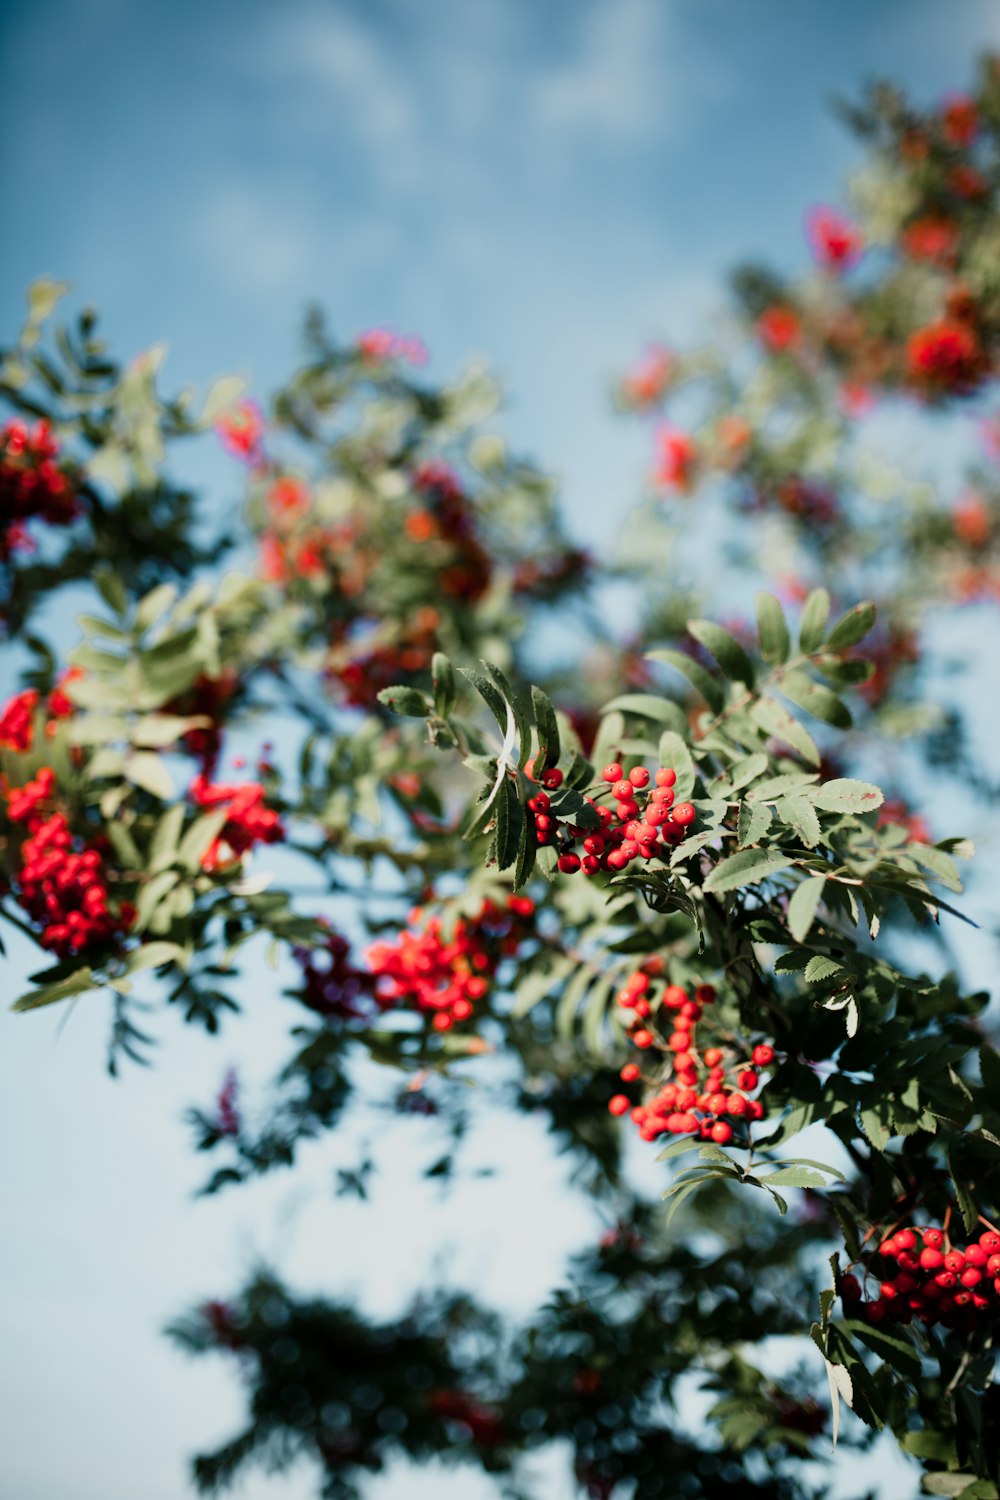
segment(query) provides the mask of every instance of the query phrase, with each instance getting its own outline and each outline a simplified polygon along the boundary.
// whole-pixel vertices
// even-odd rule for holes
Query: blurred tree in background
[[[981,994],[963,977],[960,805],[988,823],[998,791],[971,722],[937,702],[951,615],[976,606],[995,639],[1000,586],[1000,420],[991,408],[1000,369],[1000,62],[984,59],[974,89],[923,111],[885,85],[845,113],[868,151],[849,211],[814,207],[805,221],[816,269],[801,282],[757,266],[737,273],[727,327],[689,354],[654,345],[617,384],[615,401],[651,427],[649,491],[620,514],[616,556],[587,556],[566,539],[552,481],[490,430],[498,392],[480,369],[440,388],[422,379],[420,341],[376,328],[343,345],[312,314],[303,366],[262,409],[229,379],[203,399],[159,394],[156,351],[119,366],[87,311],[65,329],[53,317],[64,287],[36,284],[26,326],[0,367],[0,563],[4,628],[31,664],[0,714],[0,915],[44,952],[19,1011],[102,991],[111,1000],[110,1068],[149,1057],[142,997],[158,996],[213,1033],[236,1011],[241,972],[299,1007],[271,1098],[247,1112],[235,1074],[190,1120],[215,1193],[293,1162],[299,1143],[333,1129],[355,1090],[388,1087],[398,1113],[439,1116],[448,1149],[431,1170],[447,1180],[470,1114],[485,1105],[540,1114],[614,1228],[570,1265],[565,1284],[525,1326],[511,1327],[467,1295],[430,1292],[397,1321],[377,1323],[339,1302],[297,1296],[270,1272],[179,1320],[172,1333],[190,1351],[228,1353],[248,1388],[245,1429],[193,1467],[199,1487],[221,1488],[254,1459],[278,1470],[308,1454],[327,1497],[349,1497],[395,1455],[480,1465],[509,1497],[531,1495],[530,1455],[560,1441],[584,1496],[822,1495],[832,1442],[863,1447],[888,1428],[927,1493],[987,1500],[1000,1494],[1000,1410],[994,1376],[1000,1302],[1000,1058]],[[215,526],[211,505],[168,477],[172,447],[212,427],[246,472],[245,524]],[[57,641],[51,602],[66,585],[90,594],[74,645]],[[887,421],[907,424],[912,461],[902,473],[880,451]],[[943,444],[969,467],[955,494],[941,485],[932,460]],[[226,739],[251,727],[271,736],[249,769]],[[640,1151],[659,1161],[665,1206],[646,1201]],[[607,625],[623,587],[636,614],[625,639]],[[368,1161],[341,1188],[365,1195]]]

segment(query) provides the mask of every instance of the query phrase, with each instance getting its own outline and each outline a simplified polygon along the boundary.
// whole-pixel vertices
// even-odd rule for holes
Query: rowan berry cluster
[[[457,919],[449,938],[438,916],[424,922],[421,908],[411,910],[408,927],[393,941],[373,943],[365,957],[375,981],[375,999],[382,1008],[409,1006],[430,1016],[433,1029],[443,1032],[471,1017],[476,1003],[486,997],[502,957],[515,955],[520,945],[533,931],[534,902],[526,896],[511,895],[504,908],[487,899],[474,917]]]
[[[702,1139],[724,1146],[734,1139],[734,1125],[749,1124],[765,1117],[761,1099],[747,1097],[760,1088],[760,1071],[771,1066],[776,1053],[768,1042],[753,1046],[749,1058],[740,1058],[735,1044],[709,1046],[699,1053],[696,1044],[696,1029],[706,1010],[717,998],[713,985],[699,984],[692,994],[678,984],[666,984],[657,997],[650,971],[661,968],[656,960],[631,974],[617,997],[619,1005],[632,1014],[628,1032],[634,1045],[644,1052],[655,1051],[663,1056],[656,1078],[643,1073],[636,1063],[625,1064],[620,1073],[623,1083],[639,1085],[643,1102],[634,1102],[628,1094],[618,1093],[609,1100],[609,1112],[616,1116],[629,1115],[643,1140],[652,1141],[664,1134],[696,1134]],[[665,1044],[649,1024],[654,1016],[660,1032],[665,1032],[667,1021],[673,1028]]]
[[[339,933],[331,931],[323,947],[316,949],[297,949],[294,955],[301,966],[303,985],[295,996],[311,1010],[324,1017],[350,1020],[363,1018],[366,1010],[358,1004],[367,996],[371,996],[374,984],[373,973],[353,966],[349,941]]]
[[[69,525],[79,513],[79,500],[70,475],[58,463],[59,445],[46,421],[38,421],[31,430],[22,420],[8,420],[0,431],[0,560],[7,559],[14,550],[31,546],[25,523],[38,517],[51,525]]]
[[[599,804],[595,797],[585,799],[595,810],[602,827],[597,831],[579,827],[570,819],[560,819],[547,793],[557,791],[565,778],[557,767],[541,773],[542,790],[527,800],[527,808],[533,814],[536,837],[539,846],[556,846],[560,851],[557,863],[561,873],[571,874],[581,870],[590,877],[604,871],[622,871],[636,858],[648,860],[667,846],[679,845],[696,819],[695,809],[689,801],[674,805],[676,772],[668,767],[658,769],[649,793],[650,773],[640,765],[625,773],[618,762],[605,766],[600,776],[606,787],[596,795],[602,796],[609,792],[613,806]],[[534,761],[529,761],[524,770],[529,779],[534,779]],[[581,842],[582,856],[572,847]]]
[[[29,783],[6,791],[7,815],[13,825],[24,825],[28,836],[21,842],[13,883],[18,900],[31,919],[41,925],[39,944],[64,958],[107,945],[116,935],[129,929],[136,911],[129,903],[112,901],[103,852],[74,835],[64,814],[55,807],[57,788],[54,773],[46,766]]]
[[[265,789],[260,783],[227,784],[210,782],[200,773],[190,785],[190,796],[199,807],[210,810],[225,808],[227,816],[221,830],[209,845],[201,859],[202,868],[211,872],[238,859],[259,843],[275,843],[284,839],[284,829],[278,813],[264,805]]]
[[[839,1290],[845,1307],[857,1308],[868,1323],[879,1324],[887,1320],[908,1323],[915,1318],[924,1324],[971,1330],[995,1321],[1000,1313],[1000,1232],[990,1226],[967,1247],[952,1246],[946,1228],[916,1227],[899,1230],[881,1243],[874,1261],[864,1268],[866,1280],[870,1274],[879,1288],[874,1297],[853,1273],[840,1277]]]

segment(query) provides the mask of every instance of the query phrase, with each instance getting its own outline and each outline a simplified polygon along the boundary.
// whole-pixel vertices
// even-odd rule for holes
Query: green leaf
[[[637,693],[618,695],[605,706],[603,712],[607,714],[614,712],[627,713],[642,717],[649,720],[675,725],[679,714],[683,720],[683,712],[677,703],[672,700],[649,694]]]
[[[827,1187],[827,1181],[822,1173],[807,1167],[790,1166],[781,1168],[775,1172],[759,1178],[760,1183],[764,1186],[776,1185],[785,1187],[800,1188]]]
[[[85,966],[62,979],[27,992],[11,1004],[11,1011],[25,1012],[78,995],[98,987],[98,983],[90,966]]]
[[[431,665],[433,698],[435,712],[441,717],[446,718],[452,711],[455,705],[457,690],[454,669],[449,658],[443,652],[434,652]]]
[[[717,894],[756,884],[789,867],[793,859],[777,850],[748,849],[723,859],[713,868],[704,884],[704,892]]]
[[[142,932],[147,928],[160,902],[173,890],[180,880],[180,875],[176,870],[168,869],[157,874],[147,883],[143,885],[139,893],[136,904],[137,913],[135,925],[135,931]]]
[[[177,596],[177,587],[171,583],[163,583],[154,588],[141,599],[136,607],[135,618],[136,629],[140,634],[152,627],[171,607]]]
[[[752,704],[749,710],[750,717],[765,733],[783,741],[797,752],[812,765],[819,766],[821,761],[819,749],[804,726],[781,704],[776,699],[765,697]]]
[[[820,588],[810,593],[804,605],[799,632],[799,644],[801,651],[807,654],[816,650],[823,644],[825,631],[830,609],[830,596],[826,589]]]
[[[858,604],[844,614],[827,637],[826,644],[830,650],[841,650],[855,645],[869,634],[875,623],[877,611],[874,604],[866,601]]]
[[[413,688],[401,685],[387,687],[377,693],[378,701],[393,712],[402,716],[421,718],[427,717],[432,707],[427,695]]]
[[[554,708],[548,696],[540,687],[533,685],[531,689],[531,697],[538,743],[538,751],[535,757],[535,770],[536,778],[545,770],[556,766],[560,758],[561,748],[558,724]]]
[[[194,873],[200,869],[202,858],[215,838],[219,835],[227,819],[228,814],[226,809],[215,809],[197,818],[188,829],[178,847],[176,862],[181,868],[190,873]]]
[[[740,805],[738,820],[738,843],[742,846],[758,843],[766,834],[771,824],[773,815],[770,807],[765,803],[749,802],[745,800]]]
[[[715,715],[722,712],[725,701],[724,693],[715,677],[689,656],[681,652],[668,649],[659,649],[646,654],[648,659],[669,665],[682,674],[701,695]]]
[[[509,705],[504,695],[489,676],[474,668],[460,668],[460,672],[474,686],[489,708],[502,732],[506,734],[509,716],[513,714],[513,705]]]
[[[681,736],[673,730],[667,729],[660,736],[658,748],[660,764],[675,771],[677,778],[674,789],[676,802],[689,799],[694,789],[696,778],[696,769],[687,744]]]
[[[173,781],[161,757],[150,751],[136,751],[127,756],[124,767],[124,773],[128,781],[163,801],[171,799],[174,795]]]
[[[796,832],[803,843],[810,849],[820,843],[822,835],[818,818],[813,808],[803,795],[794,794],[784,797],[775,804],[775,814]]]
[[[173,863],[185,816],[185,806],[178,802],[167,810],[157,824],[149,844],[149,870],[154,872]]]
[[[841,965],[824,955],[814,955],[806,966],[804,973],[805,980],[809,983],[817,983],[835,976],[843,975],[845,972]]]
[[[834,778],[809,789],[804,794],[813,805],[827,811],[860,814],[876,810],[884,800],[882,791],[876,785],[848,778]]]
[[[790,648],[790,636],[781,605],[775,596],[762,592],[756,595],[756,606],[759,642],[761,654],[765,661],[772,665],[781,665],[787,660]]]
[[[190,729],[207,726],[211,721],[205,716],[184,717],[165,714],[152,713],[141,716],[131,728],[129,737],[134,745],[149,748],[162,748],[175,745]]]
[[[786,921],[790,933],[795,941],[801,943],[805,941],[814,920],[826,883],[825,876],[813,876],[801,883],[794,891],[788,905]]]
[[[176,943],[167,941],[153,941],[142,945],[128,954],[125,963],[125,973],[132,974],[150,968],[176,962],[185,956],[185,949]]]
[[[123,581],[120,576],[107,567],[98,567],[93,574],[94,582],[103,600],[116,615],[121,617],[126,614],[128,607],[128,595]]]
[[[829,689],[817,683],[804,672],[796,669],[784,674],[779,684],[780,691],[800,707],[822,721],[842,729],[850,728],[852,723],[851,715],[845,704]]]
[[[533,872],[537,849],[537,839],[535,831],[534,819],[524,815],[521,821],[520,839],[514,873],[513,886],[515,891],[523,887]]]
[[[516,787],[510,777],[504,777],[495,803],[496,824],[495,849],[498,869],[503,870],[514,864],[518,856],[522,831],[525,820],[525,811],[517,795]]]
[[[754,687],[755,675],[753,662],[739,641],[728,631],[713,621],[697,619],[688,621],[688,629],[691,635],[711,652],[728,678],[742,683],[750,689]]]

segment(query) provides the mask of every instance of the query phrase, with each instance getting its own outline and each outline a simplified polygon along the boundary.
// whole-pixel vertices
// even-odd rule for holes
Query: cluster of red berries
[[[487,899],[474,917],[457,919],[450,937],[446,937],[440,917],[432,917],[422,926],[423,912],[418,908],[410,912],[408,927],[392,942],[373,943],[366,956],[370,971],[375,977],[375,999],[381,1007],[410,1006],[430,1016],[433,1028],[442,1032],[472,1017],[475,1004],[486,996],[502,957],[515,955],[523,941],[531,934],[535,903],[526,896],[511,895],[504,908]]]
[[[278,814],[264,804],[265,788],[259,783],[228,784],[210,782],[200,773],[191,784],[189,791],[194,803],[205,809],[225,808],[227,816],[222,829],[206,850],[201,859],[202,868],[211,871],[240,858],[258,843],[276,843],[284,838],[284,828]]]
[[[350,1020],[364,1018],[365,1010],[358,1002],[372,993],[374,982],[371,972],[357,968],[352,961],[349,941],[339,933],[331,931],[323,947],[316,949],[296,949],[295,956],[301,967],[303,984],[295,996],[311,1010],[324,1017]]]
[[[28,834],[21,845],[15,882],[18,900],[33,921],[41,924],[40,944],[64,958],[107,944],[118,933],[128,929],[136,913],[129,903],[112,904],[102,852],[74,836],[65,816],[52,808],[57,791],[54,773],[46,766],[31,781],[7,793],[7,814],[12,824],[24,825]]]
[[[57,463],[59,446],[47,421],[38,421],[32,429],[17,419],[8,421],[0,431],[0,559],[5,559],[16,549],[31,546],[24,524],[36,516],[52,525],[69,525],[79,513],[78,497],[68,475]]]
[[[21,753],[30,750],[34,741],[35,719],[40,700],[40,694],[32,688],[13,696],[0,710],[0,749],[9,749]],[[47,717],[45,732],[50,737],[55,731],[55,721],[71,716],[75,711],[75,706],[65,693],[66,684],[82,675],[82,669],[75,667],[63,672],[52,691],[44,701],[44,710]]]
[[[869,1297],[855,1275],[842,1275],[838,1287],[845,1307],[858,1307],[866,1321],[876,1325],[888,1320],[907,1323],[915,1318],[929,1326],[938,1323],[950,1328],[972,1329],[995,1320],[1000,1313],[1000,1232],[989,1226],[977,1241],[963,1248],[951,1247],[946,1228],[902,1228],[882,1242],[877,1253],[887,1267],[882,1280],[882,1268],[865,1270],[879,1282],[877,1296]]]
[[[533,814],[538,845],[556,845],[560,850],[557,868],[567,875],[581,870],[591,877],[603,871],[623,871],[634,858],[651,859],[660,849],[660,842],[674,846],[682,841],[696,818],[695,808],[689,801],[674,805],[675,771],[663,767],[655,773],[653,790],[643,796],[650,782],[650,772],[641,765],[624,774],[621,764],[613,763],[606,766],[600,775],[616,806],[599,805],[594,797],[584,799],[594,808],[602,825],[600,831],[592,831],[560,818],[552,809],[548,791],[557,791],[565,778],[557,767],[541,773],[543,790],[527,800],[527,807]],[[528,761],[524,774],[534,780],[534,761]],[[584,854],[577,854],[572,845],[581,841]]]
[[[612,1116],[629,1115],[643,1140],[652,1141],[664,1134],[693,1134],[720,1145],[728,1144],[735,1134],[731,1121],[751,1123],[765,1117],[761,1100],[747,1097],[760,1086],[760,1070],[771,1066],[775,1056],[773,1046],[764,1042],[752,1048],[749,1060],[735,1059],[732,1048],[709,1046],[699,1053],[696,1046],[696,1025],[717,995],[713,985],[697,985],[692,996],[681,985],[667,984],[658,999],[653,996],[648,965],[630,975],[618,996],[618,1004],[633,1014],[629,1032],[633,1044],[644,1051],[655,1049],[664,1054],[665,1065],[655,1080],[643,1076],[637,1063],[626,1064],[619,1073],[624,1083],[643,1085],[645,1102],[636,1104],[626,1093],[617,1093],[607,1104]],[[646,1024],[655,1011],[668,1013],[673,1030],[665,1044]]]

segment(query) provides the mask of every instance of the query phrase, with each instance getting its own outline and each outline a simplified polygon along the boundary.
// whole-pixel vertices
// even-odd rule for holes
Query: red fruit
[[[762,1068],[769,1066],[774,1058],[774,1048],[767,1044],[760,1044],[753,1049],[752,1056],[752,1060],[755,1066]]]
[[[653,1043],[654,1039],[652,1033],[645,1029],[640,1029],[632,1034],[632,1040],[635,1045],[641,1049],[648,1049]]]
[[[936,1270],[943,1265],[944,1258],[939,1250],[931,1246],[927,1246],[920,1252],[919,1263],[922,1269],[927,1270]]]
[[[544,773],[542,777],[542,785],[549,790],[557,789],[563,782],[564,777],[562,771],[557,768],[551,768]]]
[[[711,1139],[716,1143],[720,1145],[724,1145],[730,1142],[733,1138],[733,1131],[731,1126],[726,1121],[718,1121],[711,1126],[710,1135]]]
[[[665,1006],[671,1009],[678,1009],[688,1000],[688,996],[685,990],[679,986],[675,985],[670,985],[666,987],[663,996],[663,1002]]]
[[[961,1273],[960,1280],[962,1285],[969,1289],[978,1286],[983,1279],[981,1271],[973,1266],[969,1266]]]
[[[992,1230],[988,1230],[980,1236],[979,1244],[990,1254],[1000,1252],[1000,1234]]]
[[[851,1274],[845,1274],[840,1279],[838,1286],[841,1298],[846,1303],[855,1303],[861,1300],[862,1290],[860,1284],[855,1276]]]
[[[748,1102],[742,1095],[737,1093],[732,1093],[729,1098],[727,1113],[735,1117],[742,1117],[747,1111]]]
[[[989,1275],[994,1277],[1000,1275],[1000,1254],[995,1254],[990,1257],[987,1263],[986,1270]]]
[[[629,771],[628,778],[632,786],[639,789],[645,788],[648,784],[650,779],[648,770],[644,767],[638,766]]]
[[[740,1089],[750,1092],[758,1086],[759,1080],[757,1073],[749,1069],[744,1069],[739,1072],[737,1076],[737,1083]]]
[[[575,853],[569,852],[560,856],[557,862],[558,868],[561,872],[567,874],[574,873],[581,868],[581,860]]]
[[[620,1071],[620,1078],[625,1082],[631,1082],[637,1080],[640,1075],[639,1067],[633,1063],[628,1063]]]
[[[981,1243],[977,1244],[975,1243],[968,1246],[965,1251],[965,1258],[967,1263],[980,1268],[985,1266],[988,1261],[990,1252]]]
[[[585,874],[589,876],[593,876],[599,872],[601,867],[600,861],[595,855],[589,854],[585,854],[581,861],[582,868]]]
[[[923,1239],[924,1245],[934,1248],[938,1248],[943,1244],[944,1236],[942,1230],[929,1228],[924,1230],[923,1235]]]
[[[714,1001],[716,997],[716,990],[712,985],[704,984],[697,987],[695,991],[695,997],[698,1002],[703,1005],[708,1004]]]
[[[665,788],[669,788],[674,786],[676,782],[676,772],[670,768],[661,768],[656,771],[654,779],[657,787]]]
[[[623,769],[619,763],[613,762],[605,766],[601,773],[601,779],[609,784],[620,782],[623,776]]]
[[[944,1263],[946,1269],[954,1273],[958,1273],[965,1268],[966,1262],[964,1254],[960,1250],[953,1249],[945,1254]],[[1000,1258],[998,1258],[998,1273],[1000,1273]]]
[[[911,1250],[915,1248],[917,1242],[916,1237],[913,1231],[909,1229],[904,1229],[897,1232],[895,1236],[895,1241],[896,1245],[899,1250]]]
[[[612,797],[616,800],[620,801],[631,800],[634,795],[634,789],[632,783],[626,778],[620,778],[611,788]]]
[[[617,1117],[626,1114],[630,1107],[630,1102],[626,1095],[622,1094],[616,1094],[610,1099],[608,1105],[608,1110],[612,1115]]]
[[[687,827],[695,821],[696,815],[696,811],[693,805],[689,802],[682,802],[673,809],[673,821],[683,827]]]
[[[448,1014],[443,1012],[438,1012],[433,1016],[432,1025],[436,1030],[444,1032],[452,1027],[452,1017]]]

